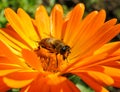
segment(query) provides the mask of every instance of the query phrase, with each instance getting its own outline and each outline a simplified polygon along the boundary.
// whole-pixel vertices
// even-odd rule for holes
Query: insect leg
[[[58,67],[58,61],[57,57],[58,53],[56,53],[56,67]]]

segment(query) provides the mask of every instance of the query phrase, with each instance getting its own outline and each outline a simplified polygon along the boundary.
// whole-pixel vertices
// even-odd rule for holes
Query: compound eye
[[[64,54],[66,52],[66,48],[65,45],[62,49],[61,47],[60,54]]]
[[[66,47],[63,47],[62,50],[63,51],[65,52],[66,51]]]

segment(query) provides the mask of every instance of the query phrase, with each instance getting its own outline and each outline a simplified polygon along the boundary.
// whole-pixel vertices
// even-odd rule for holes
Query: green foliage
[[[19,92],[21,90],[19,89],[12,89],[8,91],[6,92]]]
[[[42,5],[42,0],[0,0],[0,27],[4,27],[6,23],[6,20],[4,14],[4,9],[8,7],[9,7],[15,10],[15,11],[19,8],[21,8],[25,10],[31,17],[33,17],[36,9],[41,3]]]

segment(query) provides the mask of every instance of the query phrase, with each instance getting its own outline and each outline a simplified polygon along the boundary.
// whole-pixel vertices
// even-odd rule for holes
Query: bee
[[[71,53],[70,50],[71,49],[70,46],[66,45],[62,40],[54,39],[56,38],[46,38],[42,39],[39,43],[39,47],[40,45],[39,49],[41,47],[46,49],[50,51],[50,53],[55,53],[57,57],[57,53],[58,54],[62,55],[63,59],[63,60],[67,59],[68,55]],[[57,59],[57,58],[56,57],[56,59]]]

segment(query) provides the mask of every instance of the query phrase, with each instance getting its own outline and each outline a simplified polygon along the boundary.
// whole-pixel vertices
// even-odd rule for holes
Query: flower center
[[[59,72],[61,69],[61,65],[62,67],[63,63],[68,62],[64,60],[63,59],[62,55],[54,53],[52,53],[48,50],[44,48],[37,48],[39,49],[35,50],[35,52],[40,59],[40,62],[42,66],[44,71],[55,72]]]

